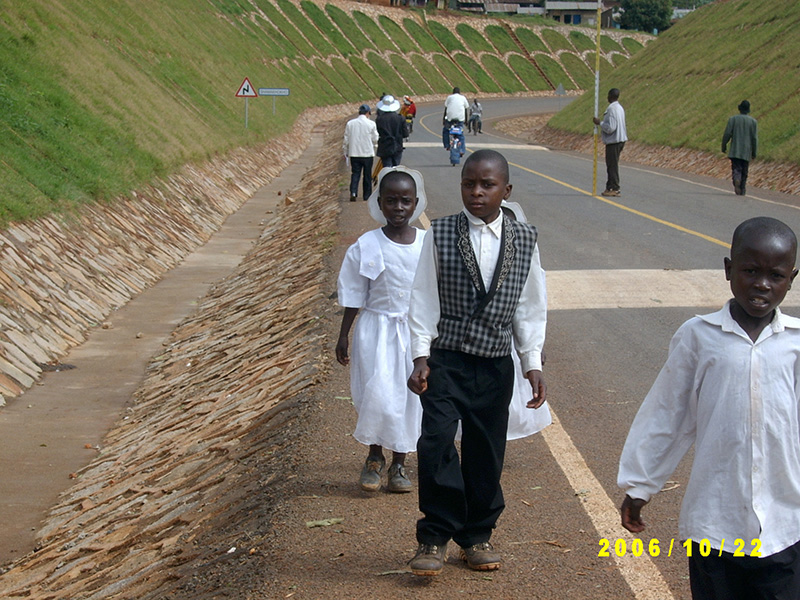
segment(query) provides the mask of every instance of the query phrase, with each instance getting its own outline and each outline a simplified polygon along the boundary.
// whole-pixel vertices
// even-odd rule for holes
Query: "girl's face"
[[[417,205],[416,186],[412,177],[395,177],[384,183],[378,201],[382,213],[387,221],[387,225],[394,227],[402,227],[407,225]]]

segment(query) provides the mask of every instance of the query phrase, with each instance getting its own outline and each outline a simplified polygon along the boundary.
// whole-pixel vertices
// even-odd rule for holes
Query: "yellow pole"
[[[600,45],[601,27],[602,5],[601,0],[598,0],[597,5],[596,49],[595,80],[594,118],[599,117],[599,92],[600,70]],[[593,195],[597,195],[597,174],[598,152],[598,126],[594,125],[594,143],[593,176]]]

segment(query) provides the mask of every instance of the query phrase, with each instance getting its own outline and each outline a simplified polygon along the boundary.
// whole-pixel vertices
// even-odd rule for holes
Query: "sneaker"
[[[388,484],[387,488],[389,492],[398,493],[406,493],[411,491],[413,486],[411,482],[406,475],[404,465],[398,464],[392,464],[388,471]]]
[[[366,460],[360,476],[360,485],[363,490],[373,492],[378,490],[381,485],[381,477],[385,464],[385,459],[381,456],[380,458],[368,456]]]
[[[460,558],[466,562],[471,569],[480,571],[495,570],[500,568],[501,564],[501,560],[500,556],[489,542],[484,542],[461,549]]]
[[[420,543],[415,555],[408,563],[413,574],[420,576],[436,576],[443,571],[446,554],[447,543],[440,546]]]
[[[608,190],[604,190],[601,194],[602,196],[611,197],[616,197],[620,196],[620,191],[618,190],[612,190],[606,189]]]
[[[350,201],[353,202],[355,202],[357,198],[357,196],[355,195],[351,195],[350,197]]]

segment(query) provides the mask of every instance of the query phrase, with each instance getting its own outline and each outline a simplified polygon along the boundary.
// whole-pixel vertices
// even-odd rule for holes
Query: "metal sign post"
[[[290,90],[287,88],[258,88],[258,96],[272,96],[273,112],[272,110],[274,116],[276,113],[275,96],[289,96]]]
[[[246,77],[240,87],[236,94],[236,97],[245,97],[245,128],[248,129],[249,111],[248,101],[250,97],[257,97],[257,93],[250,83],[248,78]]]
[[[598,119],[599,113],[599,93],[600,71],[600,42],[601,30],[602,8],[601,0],[597,1],[597,19],[596,42],[595,94],[594,99],[594,117]],[[593,195],[597,195],[597,173],[598,151],[598,126],[594,125],[594,146],[593,169]]]

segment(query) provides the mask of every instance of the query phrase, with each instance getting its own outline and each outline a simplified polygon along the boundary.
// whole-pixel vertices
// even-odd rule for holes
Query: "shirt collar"
[[[710,324],[718,326],[724,331],[736,333],[742,331],[741,326],[732,318],[730,310],[730,304],[734,301],[731,298],[720,311],[706,315],[696,315],[701,319]],[[779,307],[776,307],[774,316],[769,326],[773,333],[778,333],[783,331],[787,328],[800,329],[800,319],[783,314]]]
[[[503,225],[502,210],[496,219],[490,223],[486,223],[481,219],[473,215],[465,208],[461,211],[466,215],[471,227],[482,228],[486,228],[494,234],[496,238],[500,238],[502,234],[502,223]]]

